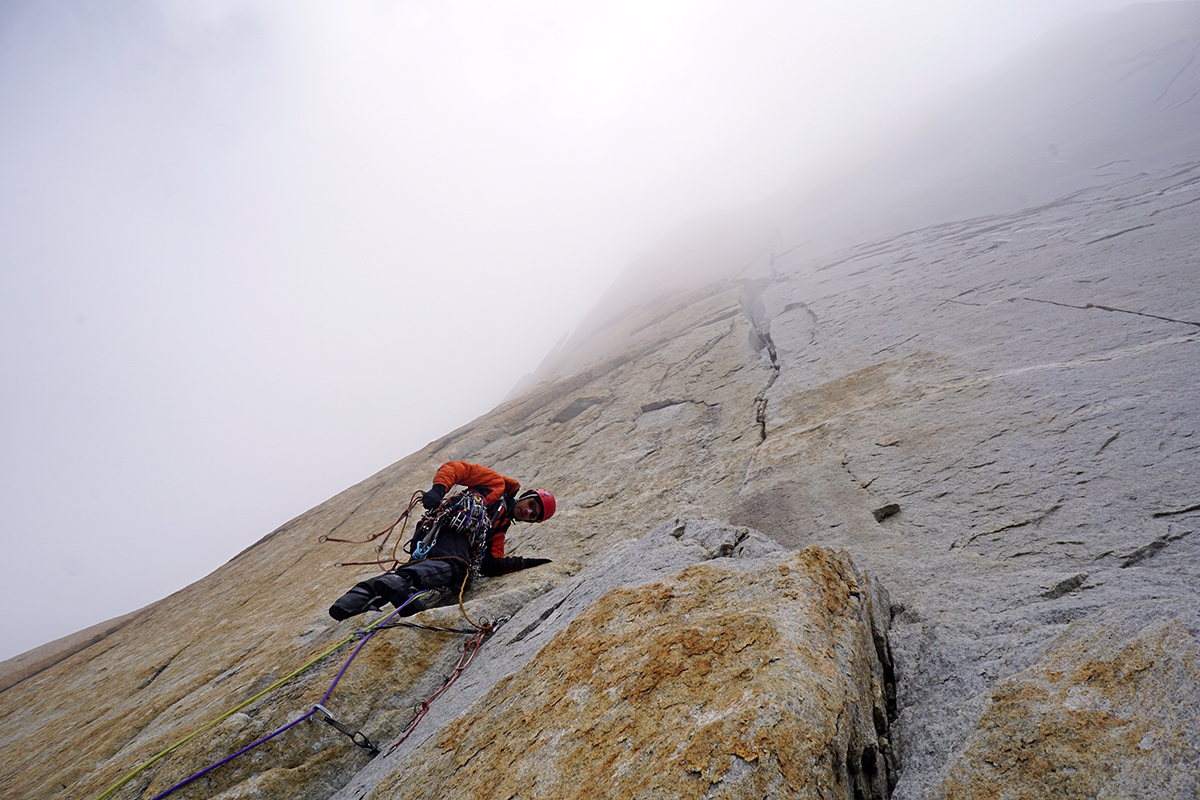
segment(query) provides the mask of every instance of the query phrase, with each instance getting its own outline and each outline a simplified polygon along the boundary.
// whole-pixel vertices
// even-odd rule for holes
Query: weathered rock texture
[[[755,531],[709,520],[677,518],[662,524],[640,540],[620,542],[576,576],[520,609],[487,644],[487,656],[431,712],[426,724],[395,751],[375,760],[336,795],[337,799],[428,795],[433,782],[455,796],[491,798],[502,775],[479,767],[478,759],[470,759],[477,779],[448,777],[424,765],[446,751],[446,727],[504,743],[549,730],[527,722],[552,716],[539,710],[495,713],[497,697],[546,704],[546,692],[572,692],[573,701],[591,698],[592,718],[554,703],[562,724],[592,729],[588,752],[595,757],[603,737],[593,731],[628,724],[612,744],[614,756],[631,753],[635,732],[674,744],[664,758],[677,764],[694,728],[701,728],[714,748],[734,755],[759,746],[763,760],[730,759],[731,769],[717,775],[689,774],[681,765],[676,775],[720,795],[752,781],[771,783],[778,775],[778,750],[770,747],[772,731],[762,730],[758,745],[744,737],[745,729],[713,709],[756,718],[759,705],[807,705],[809,732],[825,735],[809,744],[825,756],[808,778],[845,793],[859,787],[865,797],[882,796],[894,774],[887,733],[895,698],[886,632],[889,619],[887,594],[841,555],[814,548],[797,561],[783,548]],[[546,768],[532,765],[551,753],[538,753],[528,768],[546,776],[533,797],[627,796],[612,786],[586,787],[568,769],[555,784]],[[526,696],[519,686],[547,671],[582,670],[588,653],[603,661],[601,673],[588,680],[607,683],[601,696],[592,697],[591,683],[569,686],[561,677]],[[678,584],[680,597],[704,606],[686,611],[644,602],[647,595],[662,598]],[[731,674],[746,691],[712,698],[703,687]],[[658,703],[691,725],[673,733],[647,706]],[[719,636],[716,645],[702,647],[691,632],[703,629]],[[684,659],[669,644],[672,638],[691,643],[694,654]],[[582,629],[599,638],[581,649],[572,645]],[[763,634],[744,641],[741,629],[750,620]],[[578,756],[583,752],[564,733],[557,742]],[[648,795],[659,778],[629,773],[630,782],[645,778]],[[743,674],[766,650],[774,653],[750,675]],[[802,642],[796,636],[806,621],[817,625]],[[625,703],[616,696],[621,687],[637,689]],[[789,671],[799,684],[786,686],[776,678]],[[668,665],[651,651],[667,643]],[[584,619],[611,622],[606,634]],[[817,688],[816,695],[797,701],[804,687]],[[802,796],[783,786],[780,796]],[[732,648],[722,636],[739,637]],[[733,670],[730,658],[747,662]],[[645,618],[628,615],[645,607]],[[787,584],[778,595],[771,586]],[[777,666],[771,658],[787,658]]]
[[[74,654],[100,641],[126,625],[148,609],[141,609],[125,615],[105,621],[52,641],[8,659],[0,663],[0,692],[52,666]]]
[[[1173,602],[1147,601],[1102,611],[1070,626],[1035,666],[996,683],[965,752],[937,792],[937,797],[1057,798],[1200,797],[1200,728],[1194,708],[1200,693],[1200,607],[1194,603],[1180,609]]]
[[[886,608],[844,555],[812,546],[797,555],[742,569],[708,563],[686,569],[660,582],[610,590],[549,641],[530,662],[411,755],[409,768],[394,770],[370,796],[383,799],[446,796],[482,798],[822,797],[884,798],[890,789],[887,732],[890,661],[886,656]]]
[[[936,166],[909,145],[878,162],[878,195],[861,173],[816,218],[771,204],[728,223],[739,239],[687,283],[688,247],[670,245],[663,270],[631,274],[511,401],[281,527],[205,579],[161,601],[100,641],[0,692],[0,796],[93,799],[141,763],[340,640],[357,625],[328,620],[327,603],[372,569],[334,566],[370,555],[369,545],[318,543],[322,534],[358,540],[385,527],[445,459],[469,458],[557,492],[560,514],[542,526],[513,526],[511,552],[552,556],[555,564],[480,583],[466,608],[471,615],[512,616],[403,746],[374,759],[329,726],[308,722],[181,792],[179,797],[358,798],[404,796],[417,772],[452,796],[575,797],[591,790],[657,796],[772,790],[878,792],[895,765],[894,797],[1171,797],[1196,795],[1200,578],[1200,280],[1200,3],[1131,8],[1044,43],[984,82],[944,133]],[[328,704],[341,721],[388,745],[457,659],[462,636],[398,628],[373,639]],[[112,796],[124,799],[152,794],[311,708],[338,669],[333,657],[163,757]],[[749,671],[742,702],[717,690],[775,647],[790,654]],[[888,197],[903,213],[854,217],[855,197]],[[756,249],[747,215],[769,212],[776,231]],[[676,782],[637,766],[648,751],[675,770]],[[717,611],[746,603],[743,630]],[[886,699],[888,657],[895,672],[895,718]],[[1044,81],[1036,93],[1013,92],[1031,71]],[[588,762],[574,739],[609,747]],[[424,615],[443,624],[458,618],[453,606]],[[1010,121],[978,110],[1009,108]]]

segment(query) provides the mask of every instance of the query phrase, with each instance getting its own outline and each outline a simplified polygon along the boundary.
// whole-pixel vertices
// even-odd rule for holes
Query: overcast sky
[[[982,71],[1052,27],[1084,12],[1126,5],[1118,0],[942,0],[814,2],[338,2],[5,0],[0,6],[0,596],[0,659],[147,604],[201,577],[280,524],[493,407],[586,312],[632,257],[686,218],[760,199],[882,116]]]

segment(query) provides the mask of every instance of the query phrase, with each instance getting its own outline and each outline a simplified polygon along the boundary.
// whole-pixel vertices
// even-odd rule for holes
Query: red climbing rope
[[[382,628],[381,624],[359,632],[362,636],[360,642],[343,665],[319,702],[303,715],[231,754],[174,784],[156,795],[152,800],[160,800],[245,753],[261,745],[310,718],[319,710],[324,711],[327,717],[332,718],[322,705],[327,701],[355,658],[371,638]],[[387,623],[394,617],[401,614],[407,604],[419,598],[421,594],[414,594],[381,622]],[[123,781],[112,787],[100,797],[105,797],[138,772],[135,771]],[[352,737],[357,745],[362,746],[357,737]],[[147,762],[139,771],[151,762]],[[369,740],[364,740],[369,746]]]
[[[463,652],[454,668],[446,678],[441,687],[422,703],[414,717],[407,723],[401,736],[388,750],[386,755],[389,755],[413,733],[420,722],[427,714],[433,702],[453,685],[458,678],[473,661],[486,636],[490,633],[490,629],[480,629],[463,644]]]
[[[423,492],[418,490],[413,494],[408,505],[392,524],[363,540],[355,540],[335,538],[325,534],[317,538],[320,543],[332,542],[362,544],[370,543],[383,536],[382,541],[375,546],[376,560],[363,562],[339,562],[336,566],[349,566],[376,565],[382,567],[386,570],[399,566],[401,562],[396,556],[396,552],[404,539],[404,533],[409,516],[414,507],[420,502]],[[383,553],[387,543],[397,525],[400,525],[400,533],[392,547],[390,556],[385,558]]]

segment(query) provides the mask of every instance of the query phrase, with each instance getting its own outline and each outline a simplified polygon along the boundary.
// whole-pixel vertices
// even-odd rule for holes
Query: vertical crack
[[[767,407],[769,402],[767,394],[780,374],[780,367],[776,359],[773,345],[769,350],[773,369],[772,373],[763,389],[755,396],[756,419],[759,429],[759,445],[767,439]]]
[[[781,373],[777,350],[770,333],[770,320],[766,315],[765,305],[762,298],[764,291],[775,282],[772,276],[744,282],[740,299],[741,311],[750,324],[749,343],[760,356],[764,351],[769,359],[772,370],[765,384],[754,397],[753,404],[758,435],[758,441],[748,459],[738,492],[742,491],[749,481],[754,466],[756,449],[766,441],[768,434],[767,426],[768,394]]]
[[[780,374],[780,366],[775,345],[770,334],[770,320],[766,317],[762,294],[773,281],[769,278],[762,278],[748,282],[744,285],[741,300],[742,311],[750,324],[750,343],[757,353],[762,354],[765,350],[772,367],[772,373],[767,382],[754,399],[755,413],[759,431],[759,445],[767,439],[766,417],[768,401],[767,394]]]

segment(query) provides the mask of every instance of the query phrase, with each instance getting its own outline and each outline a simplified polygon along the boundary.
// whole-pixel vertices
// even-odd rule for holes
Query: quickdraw
[[[160,800],[227,763],[284,733],[304,721],[318,718],[350,738],[353,743],[376,756],[381,752],[365,734],[337,720],[324,705],[351,664],[370,638],[378,631],[401,626],[464,633],[469,631],[397,621],[393,621],[409,603],[431,593],[424,590],[413,595],[390,614],[363,630],[349,636],[286,676],[197,729],[144,762],[98,796],[95,800],[104,800],[156,763],[197,736],[300,674],[356,638],[360,641],[333,680],[321,700],[299,717],[216,762],[172,785],[155,796],[152,800]],[[415,559],[427,558],[440,530],[449,529],[467,536],[470,546],[471,559],[458,594],[459,607],[463,617],[475,630],[464,646],[459,662],[440,688],[420,706],[400,737],[389,749],[389,754],[409,737],[427,713],[432,702],[452,685],[474,659],[484,640],[498,627],[508,620],[506,616],[492,621],[483,617],[477,624],[466,613],[463,596],[470,578],[478,573],[492,521],[480,494],[469,490],[451,498],[423,517],[414,535],[412,553]],[[391,525],[362,541],[335,538],[328,535],[319,536],[319,542],[368,543],[383,538],[375,547],[376,560],[369,562],[338,562],[338,566],[374,564],[399,566],[401,562],[396,556],[409,515],[421,498],[422,492],[414,492],[407,507]],[[401,528],[399,538],[393,546],[390,558],[384,556],[385,545],[399,524]],[[423,548],[422,525],[428,522],[432,537]],[[444,560],[467,561],[456,556]]]
[[[154,796],[153,800],[162,800],[174,792],[259,746],[282,734],[321,711],[332,720],[332,716],[323,706],[329,699],[340,681],[358,654],[373,636],[402,612],[405,605],[420,598],[425,593],[417,593],[393,612],[372,625],[344,639],[287,676],[278,680],[265,689],[197,729],[190,734],[146,761],[98,796],[95,800],[104,800],[145,770],[200,734],[306,670],[356,638],[360,641],[343,665],[322,697],[309,711],[262,737],[176,783]],[[361,747],[358,737],[351,735],[352,740]],[[365,743],[370,744],[364,735],[358,734]],[[340,724],[334,726],[346,732]]]
[[[340,732],[349,737],[354,744],[369,751],[372,756],[378,755],[380,751],[365,734],[338,721],[333,716],[324,706],[318,703],[313,706],[313,711],[318,711],[324,715],[322,720]],[[315,715],[309,719],[317,719]]]

